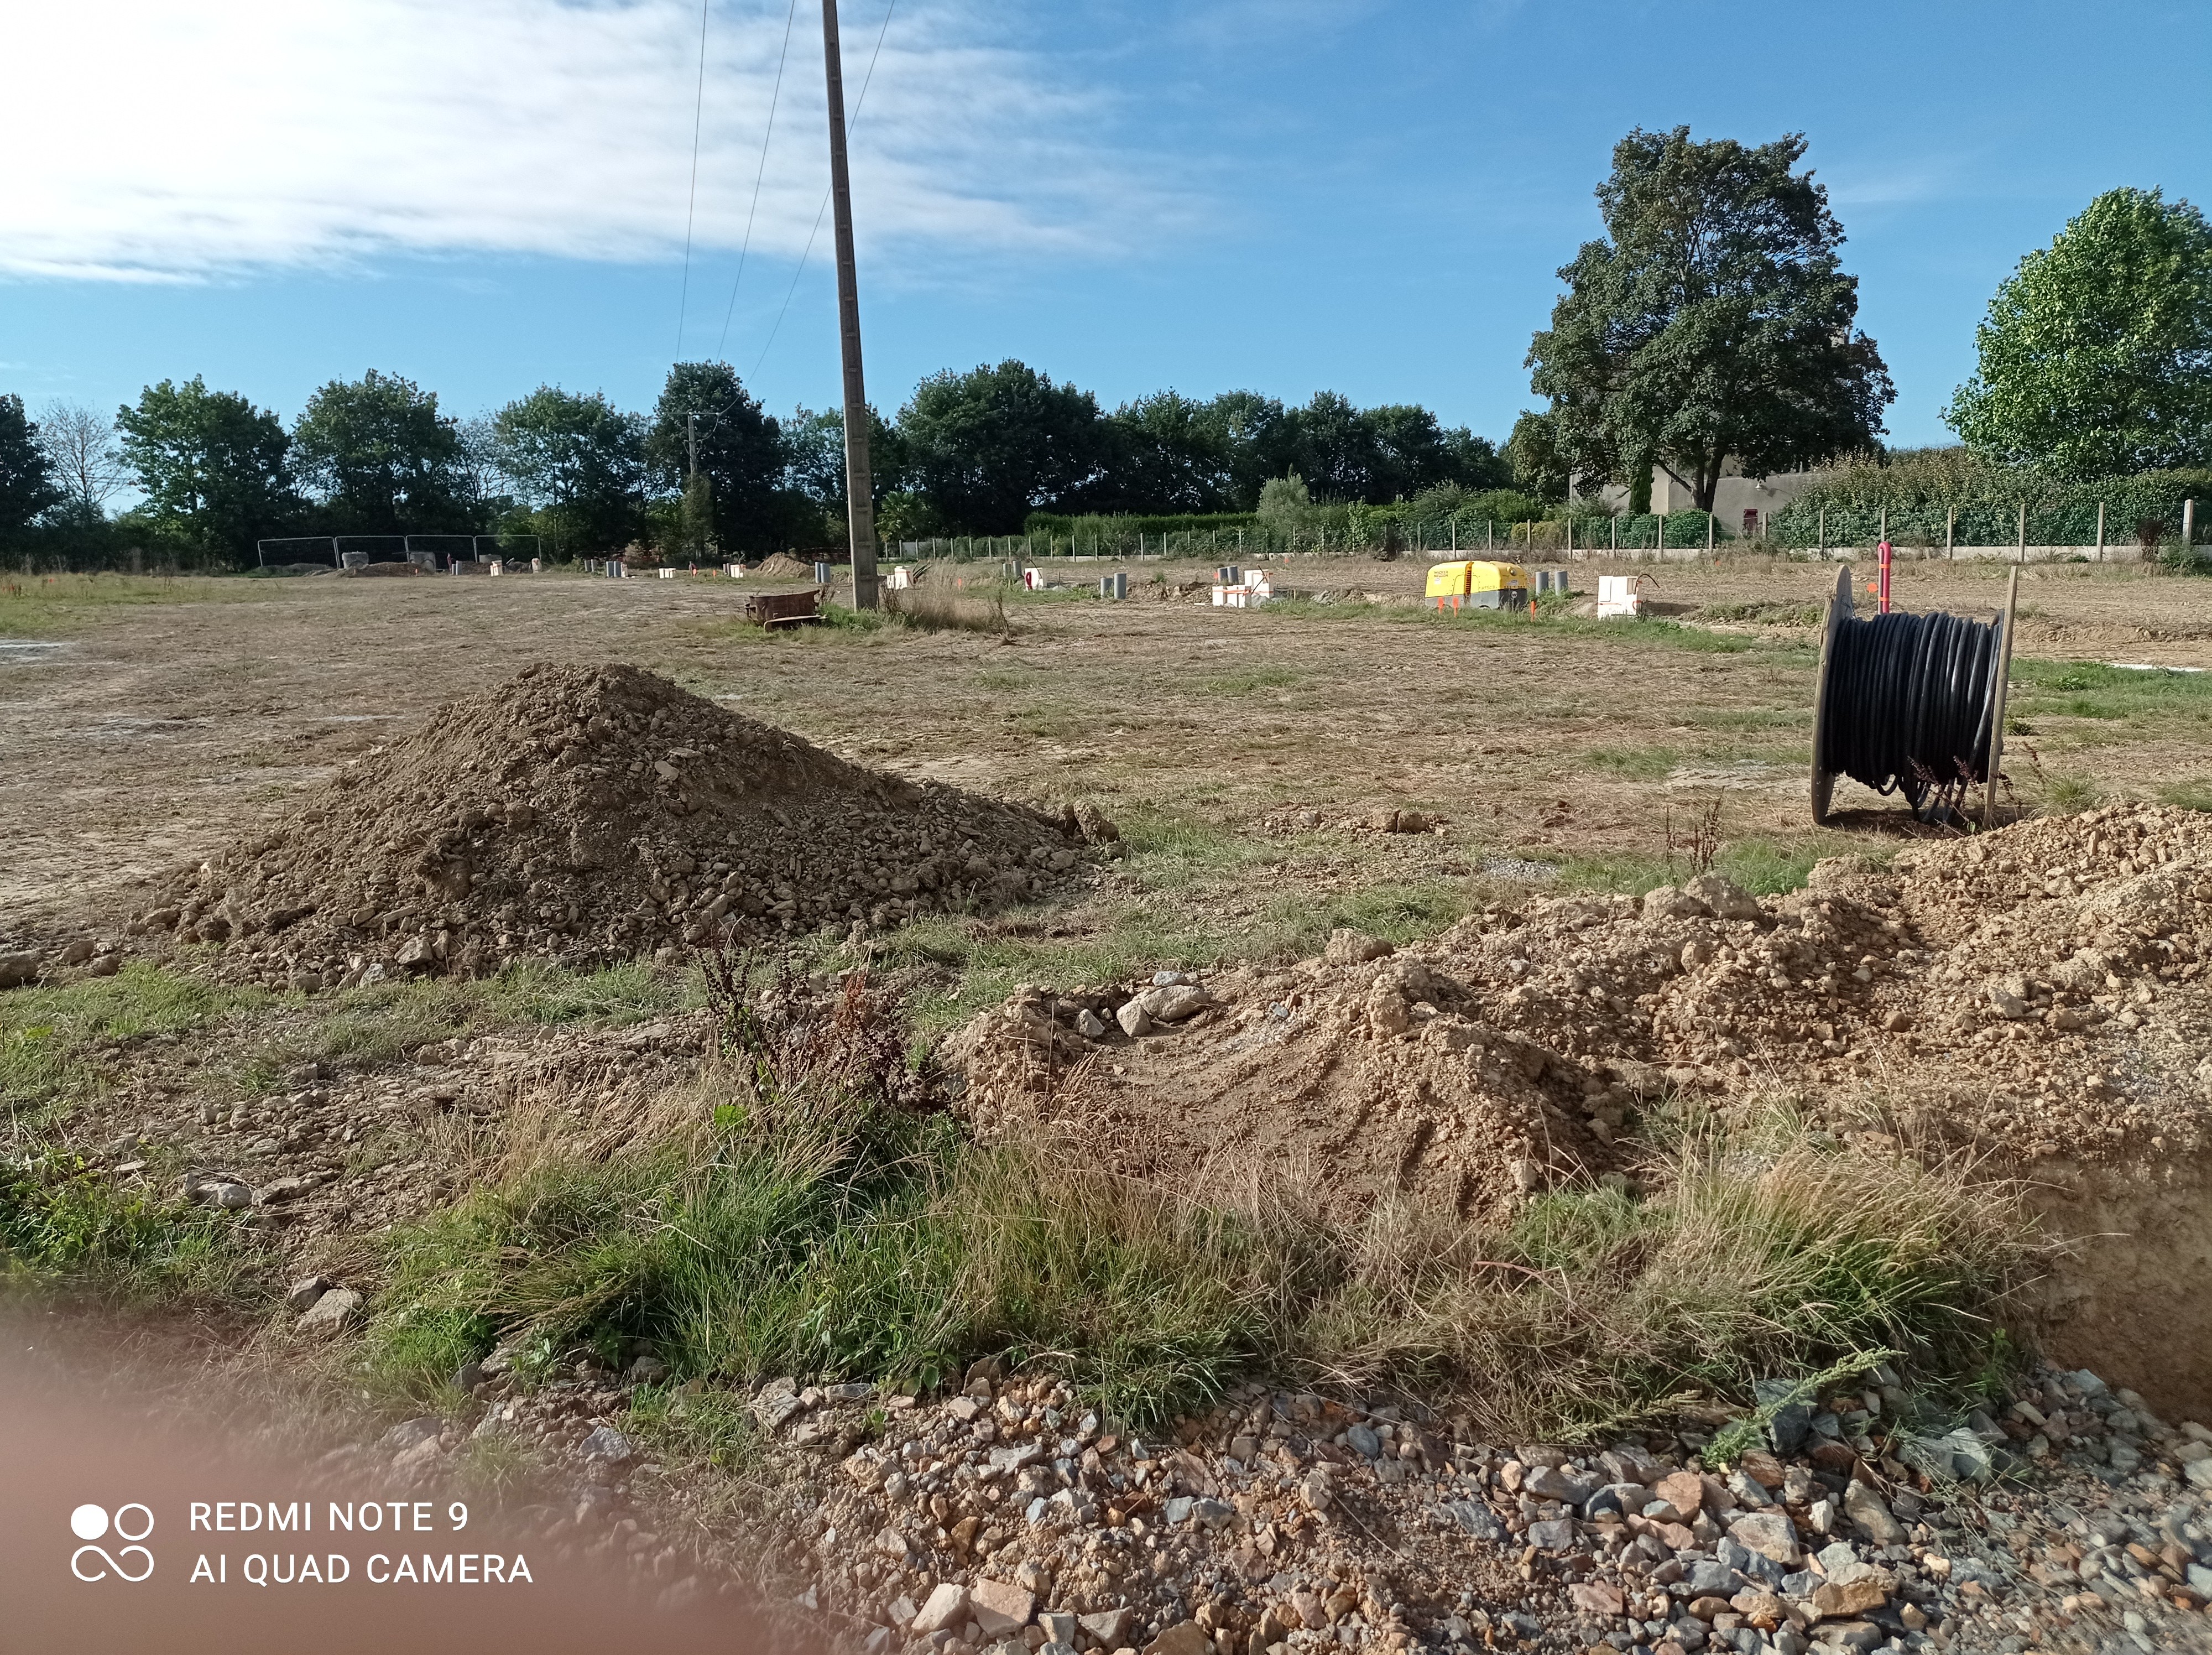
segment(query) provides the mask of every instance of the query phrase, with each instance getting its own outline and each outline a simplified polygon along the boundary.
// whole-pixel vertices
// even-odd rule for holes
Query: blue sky
[[[1637,125],[1759,141],[1801,129],[1845,228],[1863,312],[1898,381],[1893,442],[1946,441],[1940,410],[1972,362],[1972,330],[1997,282],[2101,189],[2154,185],[2212,208],[2212,15],[2205,4],[1425,4],[1341,0],[1194,0],[1019,7],[982,0],[899,0],[876,58],[881,4],[843,7],[848,98],[876,63],[854,140],[871,398],[894,408],[925,372],[1015,356],[1115,402],[1159,386],[1414,401],[1501,439],[1529,398],[1522,357],[1557,294],[1555,271],[1599,226],[1592,195],[1616,137]],[[838,372],[826,226],[799,270],[826,177],[817,5],[711,0],[698,192],[688,198],[700,15],[696,0],[76,0],[23,22],[0,74],[0,144],[32,164],[0,191],[0,389],[111,406],[157,378],[199,374],[291,415],[317,384],[374,367],[413,376],[468,415],[549,381],[647,405],[683,339],[685,356],[726,355],[772,410],[835,402]]]

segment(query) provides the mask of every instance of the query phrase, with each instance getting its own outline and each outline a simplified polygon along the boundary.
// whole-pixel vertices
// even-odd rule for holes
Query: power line
[[[780,91],[798,0],[791,0],[763,142],[740,258],[716,352],[718,358],[723,352],[750,246],[780,94]]]
[[[696,202],[696,189],[703,108],[703,85],[709,0],[702,0],[702,8],[697,81],[695,96],[695,125],[689,193],[687,198],[687,217],[676,356],[681,356],[685,314],[688,303],[688,272],[691,251]]]
[[[830,192],[826,187],[822,204],[782,307],[751,373],[756,379],[774,342],[803,273],[830,203]],[[860,91],[847,124],[848,133],[856,128],[897,0],[890,1]]]

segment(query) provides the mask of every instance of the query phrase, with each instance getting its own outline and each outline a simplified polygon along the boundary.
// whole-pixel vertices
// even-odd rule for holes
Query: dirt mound
[[[783,553],[775,553],[764,558],[750,571],[752,575],[758,576],[811,580],[815,572],[810,565]]]
[[[847,763],[787,733],[733,714],[635,667],[535,666],[483,698],[447,705],[415,733],[371,752],[295,802],[242,848],[182,878],[136,928],[221,945],[223,976],[319,987],[407,970],[477,974],[520,955],[553,955],[580,962],[629,958],[732,925],[750,934],[902,919],[924,911],[997,908],[1079,877],[1082,824],[934,784],[917,784]]]
[[[1285,1165],[1312,1173],[1324,1199],[1363,1205],[1384,1191],[1445,1202],[1464,1214],[1492,1215],[1527,1191],[1571,1177],[1601,1176],[1613,1166],[1608,1130],[1558,1107],[1564,1077],[1582,1077],[1554,1053],[1480,1017],[1469,992],[1419,957],[1341,933],[1327,956],[1284,972],[1231,972],[1200,983],[1175,972],[1145,988],[1055,995],[1033,989],[967,1025],[951,1049],[969,1080],[966,1110],[985,1133],[1040,1115],[1073,1123],[1121,1170],[1179,1182],[1200,1165],[1223,1171]]]
[[[1856,858],[1822,862],[1803,891],[1760,901],[1711,874],[1644,897],[1565,896],[1468,919],[1425,946],[1401,952],[1341,933],[1325,956],[1282,970],[1226,974],[1196,990],[1162,984],[1142,989],[1152,1027],[1132,1037],[1110,1015],[1140,990],[1030,991],[969,1025],[957,1043],[979,1122],[1042,1110],[1096,1123],[1131,1166],[1152,1173],[1235,1151],[1311,1162],[1328,1184],[1365,1200],[1388,1190],[1445,1196],[1463,1212],[1511,1201],[1517,1190],[1611,1167],[1613,1140],[1637,1104],[1670,1091],[1729,1097],[1786,1089],[1843,1130],[1881,1130],[1972,1148],[2000,1163],[2058,1176],[2060,1162],[2163,1165],[2207,1148],[2212,1007],[2200,970],[2212,943],[2212,821],[2190,812],[2125,806],[1905,850],[1885,868]]]

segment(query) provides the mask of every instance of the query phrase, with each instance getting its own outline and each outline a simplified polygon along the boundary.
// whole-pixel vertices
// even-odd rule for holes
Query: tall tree
[[[358,382],[332,380],[311,395],[293,431],[294,458],[298,474],[319,496],[331,532],[365,534],[464,532],[476,528],[479,509],[468,493],[471,477],[455,419],[440,414],[436,396],[402,376],[368,370]]]
[[[1294,467],[1316,496],[1340,501],[1368,501],[1376,495],[1376,483],[1386,467],[1386,456],[1373,424],[1345,395],[1333,392],[1316,392],[1305,406],[1288,411],[1285,420]]]
[[[1977,454],[2081,478],[2212,462],[2212,225],[2188,201],[2165,202],[2160,191],[2120,187],[2100,195],[2045,248],[2029,253],[1996,295],[1977,336],[1978,370],[1956,393],[1944,417]]]
[[[1569,484],[1568,468],[1559,454],[1558,418],[1547,412],[1524,411],[1517,419],[1506,445],[1511,475],[1508,480],[1520,490],[1539,502],[1555,502],[1566,499]],[[1650,490],[1647,472],[1641,502],[1632,502],[1632,510],[1649,510]]]
[[[46,405],[38,423],[39,443],[50,461],[53,480],[64,496],[60,509],[78,524],[95,524],[105,520],[106,502],[128,485],[128,474],[117,446],[113,420],[83,405],[57,401]]]
[[[586,550],[619,549],[636,533],[645,506],[645,422],[641,417],[617,410],[602,393],[580,394],[543,385],[538,389],[501,407],[491,421],[491,441],[500,472],[514,484],[517,498],[533,507],[555,512],[568,538]]]
[[[0,394],[0,544],[15,539],[37,518],[65,498],[61,490],[54,486],[52,464],[41,442],[40,426],[27,418],[21,396],[12,393]]]
[[[156,532],[201,553],[240,561],[252,557],[257,538],[291,532],[301,503],[288,474],[289,441],[277,416],[235,392],[210,392],[200,376],[179,385],[167,380],[143,390],[137,406],[123,406],[117,415],[123,458],[145,497],[137,512]]]
[[[1223,433],[1229,457],[1231,484],[1225,504],[1233,510],[1255,510],[1266,482],[1285,474],[1297,464],[1288,417],[1280,400],[1251,391],[1231,391],[1218,394],[1206,405],[1206,420]]]
[[[1117,410],[1109,421],[1112,440],[1110,503],[1118,509],[1150,514],[1209,513],[1229,509],[1235,486],[1233,440],[1227,423],[1216,404],[1199,402],[1170,389],[1138,399]]]
[[[783,493],[788,458],[780,422],[766,414],[727,362],[702,362],[673,364],[653,411],[645,448],[658,485],[671,493],[684,493],[689,478],[692,417],[696,416],[699,473],[707,479],[714,536],[726,546],[750,551],[779,547],[790,514]],[[837,498],[842,498],[841,422]]]
[[[1596,192],[1608,236],[1589,243],[1559,274],[1569,290],[1555,305],[1551,329],[1535,333],[1527,360],[1535,392],[1551,399],[1558,455],[1576,477],[1628,480],[1655,463],[1687,487],[1707,511],[1729,459],[1752,476],[1808,465],[1873,443],[1894,392],[1874,341],[1856,332],[1856,279],[1840,268],[1841,229],[1812,173],[1793,171],[1808,146],[1799,133],[1752,149],[1731,140],[1693,143],[1686,125],[1662,134],[1633,131],[1615,147],[1612,173]]]
[[[945,370],[923,380],[897,419],[898,434],[906,450],[910,484],[956,528],[975,534],[1018,532],[1031,509],[1081,508],[1106,476],[1110,448],[1105,423],[1092,393],[1054,381],[1017,360],[959,374]]]

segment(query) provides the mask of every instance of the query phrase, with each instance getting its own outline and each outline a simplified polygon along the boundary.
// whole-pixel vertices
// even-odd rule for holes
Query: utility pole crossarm
[[[836,0],[822,0],[842,372],[849,538],[856,610],[877,608],[876,541],[873,526],[868,421],[863,370]]]

